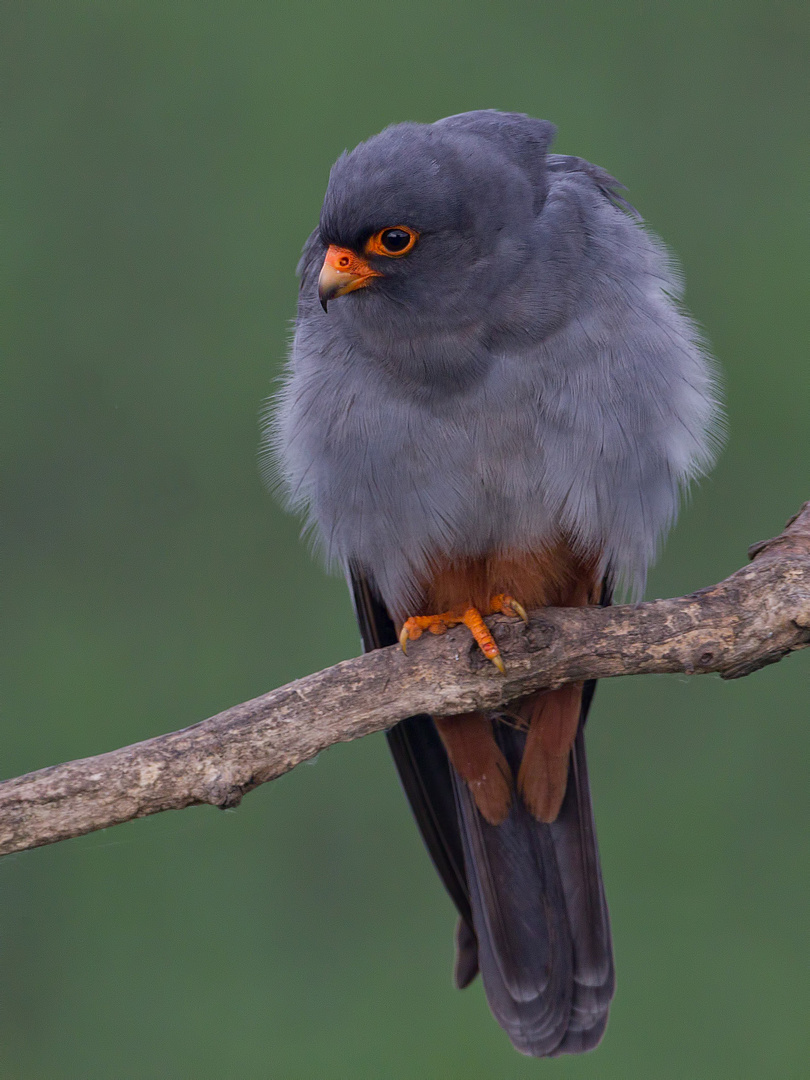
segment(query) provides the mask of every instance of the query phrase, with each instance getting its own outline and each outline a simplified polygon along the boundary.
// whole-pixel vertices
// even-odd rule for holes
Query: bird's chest
[[[318,432],[323,491],[319,501],[333,519],[332,530],[343,521],[353,544],[381,533],[429,550],[463,550],[473,553],[516,543],[531,505],[536,515],[542,492],[543,452],[531,402],[510,395],[493,393],[488,386],[443,402],[415,401],[399,395],[381,393],[379,387],[356,381],[351,385],[322,392],[320,415],[325,419]]]

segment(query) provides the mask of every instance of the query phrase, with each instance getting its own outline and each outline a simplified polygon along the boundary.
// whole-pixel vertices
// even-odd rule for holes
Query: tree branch
[[[427,636],[412,645],[407,657],[395,646],[344,662],[239,705],[185,729],[104,754],[51,767],[0,783],[0,855],[47,844],[162,811],[207,803],[224,808],[236,806],[246,792],[286,772],[330,746],[384,729],[408,716],[420,713],[443,715],[497,707],[533,690],[586,679],[648,673],[718,673],[724,678],[739,678],[810,644],[810,503],[806,503],[777,538],[754,545],[748,553],[754,561],[718,584],[684,597],[609,608],[542,609],[531,614],[530,625],[497,616],[489,621],[508,667],[505,679],[482,656],[461,627],[442,637]]]

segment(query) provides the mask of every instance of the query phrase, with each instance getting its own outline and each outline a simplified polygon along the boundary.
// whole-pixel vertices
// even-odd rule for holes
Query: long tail
[[[389,732],[389,743],[406,793],[432,859],[460,914],[457,936],[456,985],[466,986],[480,969],[491,1010],[518,1050],[533,1057],[583,1052],[596,1046],[604,1031],[614,987],[614,970],[608,913],[603,888],[588,782],[583,728],[595,687],[593,683],[584,686],[579,728],[572,752],[566,792],[558,818],[548,825],[537,821],[516,797],[505,822],[493,827],[482,818],[465,783],[456,777],[430,716],[408,718]],[[389,616],[359,575],[351,579],[357,615],[366,650],[391,644],[397,639]],[[505,721],[494,720],[497,741],[516,776],[526,735]]]
[[[614,973],[608,913],[603,889],[588,784],[584,736],[581,726],[573,749],[568,786],[559,816],[552,824],[541,824],[528,812],[520,799],[515,799],[507,821],[497,827],[487,823],[478,811],[465,783],[453,778],[470,900],[474,938],[466,937],[466,950],[477,949],[477,958],[491,1010],[518,1050],[536,1057],[581,1052],[594,1048],[604,1032],[614,988]],[[499,722],[495,733],[514,772],[520,763],[524,736]],[[468,955],[457,967],[469,969],[472,958]]]

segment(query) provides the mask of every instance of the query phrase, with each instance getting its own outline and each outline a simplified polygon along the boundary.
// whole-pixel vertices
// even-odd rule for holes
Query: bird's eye
[[[406,226],[398,226],[384,229],[370,237],[365,246],[366,254],[384,255],[390,257],[399,257],[408,253],[415,246],[419,234]]]

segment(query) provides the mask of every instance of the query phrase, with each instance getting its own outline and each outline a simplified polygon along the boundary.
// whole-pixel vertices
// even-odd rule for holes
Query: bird
[[[717,367],[698,328],[682,306],[683,282],[673,258],[624,197],[624,188],[609,173],[579,157],[551,153],[555,125],[523,114],[480,109],[428,123],[395,123],[340,156],[331,169],[318,225],[302,248],[297,316],[288,362],[267,423],[264,453],[289,507],[300,514],[327,562],[347,577],[365,650],[400,644],[405,650],[423,634],[462,624],[499,674],[505,663],[484,619],[494,613],[525,620],[530,609],[608,604],[616,597],[640,598],[647,572],[691,482],[709,471],[723,436]],[[591,1050],[602,1040],[615,987],[615,967],[587,771],[584,730],[596,684],[587,681],[532,693],[495,711],[407,718],[386,733],[398,773],[430,855],[458,912],[454,983],[465,988],[480,972],[491,1011],[518,1051],[536,1058]]]

